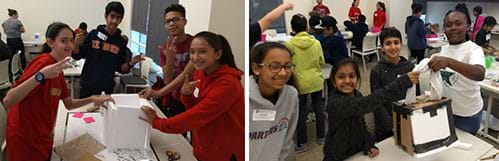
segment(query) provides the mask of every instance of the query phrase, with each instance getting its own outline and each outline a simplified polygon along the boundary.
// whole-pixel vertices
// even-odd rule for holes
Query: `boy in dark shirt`
[[[495,26],[497,23],[495,18],[491,16],[487,16],[484,21],[484,23],[483,25],[477,34],[475,41],[475,43],[483,48],[484,52],[484,54],[487,54],[499,56],[499,52],[495,47],[491,46],[489,42],[491,37],[491,31]]]

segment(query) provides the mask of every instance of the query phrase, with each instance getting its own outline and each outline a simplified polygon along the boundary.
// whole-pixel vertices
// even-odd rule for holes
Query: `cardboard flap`
[[[80,160],[85,153],[87,153],[91,155],[94,155],[99,152],[105,149],[104,145],[99,142],[93,137],[90,134],[86,133],[85,134],[78,137],[72,140],[58,146],[54,148],[55,153],[60,156],[63,160],[70,161],[76,161]]]

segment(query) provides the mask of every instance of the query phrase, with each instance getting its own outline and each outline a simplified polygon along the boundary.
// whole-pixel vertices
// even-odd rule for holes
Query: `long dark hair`
[[[227,65],[240,71],[237,67],[234,60],[234,56],[231,49],[230,45],[226,38],[224,36],[207,31],[203,31],[199,33],[198,33],[193,37],[196,38],[201,38],[207,41],[209,45],[215,49],[215,51],[217,51],[221,50],[222,54],[218,62],[223,65],[223,64],[227,64]]]
[[[47,29],[45,35],[46,39],[50,38],[51,39],[55,41],[55,40],[57,36],[62,30],[66,28],[72,32],[72,33],[74,37],[74,32],[67,24],[60,22],[55,22],[51,24],[47,27]],[[46,42],[43,45],[42,53],[44,53],[51,52],[52,50],[48,45]]]
[[[383,11],[386,11],[386,8],[384,3],[380,1],[378,1],[377,4],[381,6],[379,7],[381,7]]]
[[[330,74],[329,80],[333,86],[335,84],[334,80],[335,78],[336,72],[337,74],[339,68],[344,67],[342,66],[350,65],[353,67],[357,77],[357,88],[360,87],[361,81],[361,76],[359,68],[355,61],[351,58],[344,58],[334,64]]]

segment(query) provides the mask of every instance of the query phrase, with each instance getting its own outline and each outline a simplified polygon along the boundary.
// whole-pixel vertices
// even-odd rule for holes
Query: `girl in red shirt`
[[[20,79],[16,81],[3,100],[4,105],[8,108],[6,139],[8,161],[42,161],[49,160],[53,144],[53,140],[52,136],[57,114],[59,102],[61,98],[68,111],[93,102],[100,106],[106,101],[112,101],[112,98],[108,96],[92,97],[81,99],[72,99],[69,94],[64,78],[63,69],[70,66],[66,64],[72,52],[73,46],[73,30],[67,25],[63,23],[57,22],[48,26],[46,33],[46,42],[44,45],[43,54],[37,57],[28,65]]]
[[[353,0],[351,8],[349,9],[349,13],[348,15],[352,23],[354,23],[354,24],[358,22],[358,18],[361,14],[361,12],[360,8],[358,8],[360,1],[361,0]]]
[[[378,1],[376,5],[377,10],[374,13],[374,17],[373,19],[374,23],[373,28],[375,28],[379,29],[380,32],[382,28],[383,29],[386,23],[386,19],[385,10],[386,10],[385,5],[383,2]]]
[[[181,89],[181,100],[186,107],[186,111],[171,118],[158,118],[156,112],[148,106],[142,108],[148,118],[141,118],[150,123],[152,127],[166,133],[184,133],[188,131],[192,131],[192,143],[194,156],[199,160],[206,161],[228,161],[236,160],[240,161],[244,160],[244,91],[240,81],[242,73],[236,66],[234,60],[232,52],[226,39],[220,35],[205,31],[197,34],[191,42],[190,51],[190,59],[196,70],[194,74],[194,81],[190,81],[188,76],[184,79],[184,83]]]

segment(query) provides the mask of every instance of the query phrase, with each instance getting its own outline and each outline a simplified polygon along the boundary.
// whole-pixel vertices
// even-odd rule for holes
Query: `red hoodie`
[[[227,65],[223,65],[209,75],[205,75],[203,71],[196,71],[193,80],[201,80],[195,87],[199,90],[192,95],[188,96],[181,95],[181,99],[185,106],[187,111],[168,119],[164,119],[156,118],[153,123],[153,127],[167,133],[183,133],[192,130],[192,143],[194,155],[198,160],[207,161],[229,161],[233,155],[240,161],[244,160],[244,91],[240,81],[241,79],[241,72]]]

